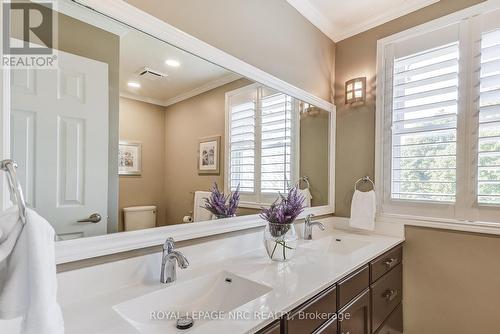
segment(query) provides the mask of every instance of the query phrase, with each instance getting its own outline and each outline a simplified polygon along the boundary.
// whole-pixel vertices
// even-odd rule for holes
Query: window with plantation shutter
[[[239,185],[241,192],[254,192],[255,188],[254,174],[255,172],[255,102],[252,97],[246,99],[236,100],[230,108],[230,122],[231,126],[230,131],[230,169],[231,191],[234,191]]]
[[[500,204],[500,29],[482,34],[481,51],[480,94],[479,116],[478,179],[477,192],[478,196],[478,202],[482,204]]]
[[[392,199],[398,199],[445,202],[454,202],[456,194],[456,156],[459,50],[458,42],[452,43],[394,60],[392,115]]]
[[[264,193],[286,193],[291,183],[291,148],[292,140],[291,136],[292,128],[292,98],[282,93],[275,93],[261,98],[261,105],[261,191]]]
[[[380,216],[408,216],[412,219],[460,222],[500,223],[500,8],[485,5],[486,11],[465,13],[463,17],[446,17],[378,41],[377,110],[377,164],[376,169],[378,208]]]
[[[241,197],[241,204],[246,205],[260,207],[259,205],[273,203],[278,193],[284,194],[294,182],[297,161],[295,152],[297,148],[298,136],[296,129],[298,116],[298,102],[293,98],[260,85],[255,84],[226,93],[226,154],[229,158],[226,167],[226,189],[232,191],[240,187]]]

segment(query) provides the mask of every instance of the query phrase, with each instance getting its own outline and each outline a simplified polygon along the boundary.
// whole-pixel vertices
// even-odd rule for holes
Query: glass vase
[[[296,250],[298,239],[294,224],[284,224],[268,223],[264,233],[264,242],[267,253],[270,259],[274,261],[283,262],[290,260],[293,256]]]

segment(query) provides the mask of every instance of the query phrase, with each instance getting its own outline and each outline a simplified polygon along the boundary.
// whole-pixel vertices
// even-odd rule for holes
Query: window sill
[[[464,221],[449,219],[416,216],[393,214],[386,214],[378,215],[377,221],[383,223],[403,225],[435,228],[440,229],[460,231],[485,234],[500,235],[500,223],[475,221]]]
[[[238,206],[242,208],[252,209],[256,209],[269,208],[271,204],[267,203],[249,202],[244,202],[240,201]]]

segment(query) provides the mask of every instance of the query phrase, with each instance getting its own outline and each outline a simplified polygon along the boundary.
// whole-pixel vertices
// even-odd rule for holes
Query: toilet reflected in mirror
[[[124,230],[127,231],[142,230],[140,229],[152,228],[156,227],[157,206],[136,206],[134,207],[127,207],[123,208],[123,214]]]

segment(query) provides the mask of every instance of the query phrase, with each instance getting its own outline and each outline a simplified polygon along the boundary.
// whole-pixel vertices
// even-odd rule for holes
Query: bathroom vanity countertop
[[[255,233],[256,240],[260,239],[260,244],[256,244],[257,249],[243,253],[235,257],[217,258],[212,262],[208,262],[202,253],[203,247],[192,250],[181,248],[191,262],[191,266],[185,270],[178,269],[177,284],[205,275],[226,271],[272,288],[270,292],[234,310],[233,314],[251,315],[250,319],[226,320],[212,320],[186,331],[172,331],[179,333],[183,332],[208,334],[213,333],[254,333],[275,320],[271,315],[275,312],[280,313],[290,311],[347,275],[393,247],[403,242],[402,238],[375,234],[357,233],[329,228],[325,233],[315,229],[313,235],[316,239],[312,241],[300,240],[298,249],[293,259],[285,263],[270,262],[262,245],[262,232]],[[80,297],[70,298],[67,294],[61,302],[66,325],[66,334],[135,334],[140,333],[114,310],[113,306],[154,291],[171,288],[156,281],[158,277],[156,270],[150,268],[154,264],[159,268],[159,254],[150,255],[148,263],[140,263],[135,260],[134,276],[141,271],[139,279],[127,286],[117,283],[117,288],[105,288],[97,295],[82,298],[85,292],[79,291]],[[352,252],[336,255],[323,249],[310,248],[311,243],[333,236],[337,239],[347,238],[367,242],[367,245]],[[85,268],[87,277],[95,285],[99,284],[91,274],[91,268]],[[79,289],[59,279],[61,289]],[[119,281],[120,269],[114,269]],[[174,310],[144,310],[149,312],[158,311],[176,311]],[[196,261],[197,252],[203,260]],[[306,244],[307,248],[300,246]]]

